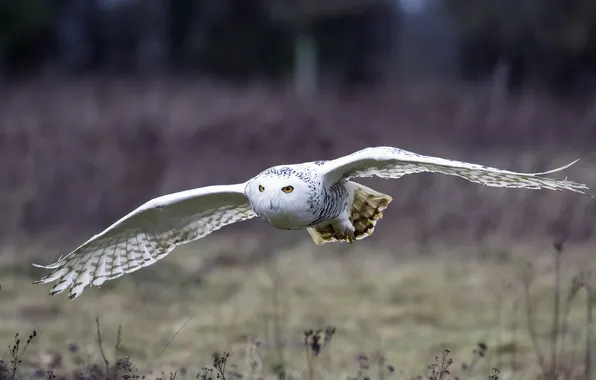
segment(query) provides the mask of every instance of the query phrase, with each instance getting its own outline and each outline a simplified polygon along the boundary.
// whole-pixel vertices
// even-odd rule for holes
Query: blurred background
[[[216,350],[240,351],[239,363],[250,362],[245,346],[259,347],[259,368],[267,377],[300,369],[302,330],[332,324],[337,328],[335,349],[323,366],[328,373],[357,371],[359,351],[392,358],[403,375],[422,372],[445,344],[456,355],[473,355],[476,342],[488,343],[488,361],[478,369],[484,377],[495,364],[513,374],[591,374],[583,303],[567,305],[578,329],[568,328],[556,356],[537,361],[541,338],[553,343],[552,321],[541,312],[534,335],[516,326],[528,322],[528,267],[538,277],[537,304],[550,312],[557,287],[575,283],[593,263],[596,203],[578,194],[483,187],[460,179],[433,174],[418,174],[391,181],[364,178],[361,182],[395,197],[373,236],[353,246],[337,245],[314,246],[307,233],[274,230],[257,220],[232,226],[174,252],[156,265],[89,290],[75,301],[46,295],[51,287],[30,285],[45,273],[29,264],[49,264],[151,197],[193,187],[243,181],[272,165],[333,158],[368,146],[389,145],[425,154],[527,172],[544,171],[581,158],[577,164],[557,176],[596,186],[596,1],[585,0],[0,0],[0,271],[0,303],[13,305],[0,310],[0,340],[9,342],[15,332],[38,328],[39,343],[29,349],[27,368],[54,368],[68,374],[83,367],[61,359],[68,342],[85,349],[85,362],[102,361],[95,334],[95,315],[101,315],[108,335],[122,328],[122,344],[109,352],[115,358],[124,353],[152,370],[202,367]],[[552,242],[565,242],[564,269],[552,257]],[[184,324],[184,333],[165,345]]]

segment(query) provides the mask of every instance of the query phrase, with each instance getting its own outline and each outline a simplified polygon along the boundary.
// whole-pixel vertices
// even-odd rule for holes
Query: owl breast
[[[263,204],[255,205],[254,210],[260,218],[276,228],[287,230],[297,230],[305,228],[309,226],[316,217],[306,209],[291,207],[285,207],[282,205],[277,206],[274,201],[267,205]]]

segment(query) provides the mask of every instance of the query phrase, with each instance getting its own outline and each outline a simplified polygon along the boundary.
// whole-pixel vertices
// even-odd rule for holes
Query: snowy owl
[[[463,162],[423,155],[392,147],[370,147],[337,159],[271,167],[241,184],[207,186],[158,197],[145,203],[53,264],[45,266],[32,264],[53,271],[34,284],[57,281],[49,294],[55,295],[69,288],[69,300],[78,297],[87,285],[99,286],[105,282],[150,265],[163,258],[177,246],[199,239],[227,225],[256,217],[279,229],[292,230],[306,229],[316,244],[331,242],[352,242],[371,235],[377,222],[393,198],[350,180],[355,177],[398,178],[411,173],[433,172],[460,177],[486,186],[534,189],[568,190],[588,195],[590,189],[585,185],[565,180],[558,180],[540,176],[565,169],[576,162],[543,173],[519,173]]]

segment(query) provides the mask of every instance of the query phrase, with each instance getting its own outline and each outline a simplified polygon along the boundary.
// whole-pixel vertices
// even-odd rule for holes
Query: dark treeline
[[[71,73],[79,73],[98,70],[114,72],[140,73],[157,70],[179,70],[202,71],[213,75],[236,79],[258,76],[275,78],[288,73],[293,69],[294,44],[297,36],[304,30],[313,35],[320,46],[318,59],[320,67],[343,72],[346,78],[366,79],[374,75],[372,57],[379,52],[391,50],[389,45],[379,46],[385,40],[390,40],[396,9],[388,3],[366,0],[352,0],[342,2],[326,1],[325,6],[318,6],[316,2],[297,6],[291,2],[272,0],[55,0],[0,0],[0,58],[5,75],[27,73],[51,68]]]
[[[468,80],[485,80],[503,68],[511,85],[522,85],[528,81],[544,84],[559,91],[591,89],[596,68],[596,1],[589,0],[426,0],[426,16],[407,14],[397,0],[48,0],[0,0],[0,68],[4,77],[42,72],[83,73],[102,71],[140,74],[154,71],[199,72],[229,79],[274,78],[291,75],[300,63],[297,52],[315,46],[316,74],[341,81],[386,80],[401,69],[397,63],[413,49],[421,51],[416,58],[441,63],[439,52],[447,39],[455,44],[449,46],[457,58],[453,77]],[[417,20],[414,33],[404,26],[413,24],[411,20]]]
[[[596,75],[596,0],[446,0],[450,14],[454,17],[461,36],[461,73],[464,78],[475,79],[502,63],[508,65],[510,84],[520,85],[529,80],[540,82],[559,92],[582,91],[594,88]]]

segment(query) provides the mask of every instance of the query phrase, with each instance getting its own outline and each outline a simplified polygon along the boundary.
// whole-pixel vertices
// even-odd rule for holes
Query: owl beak
[[[274,202],[273,200],[269,200],[269,208],[273,211],[278,211],[280,209],[280,205],[279,202],[275,203]]]

